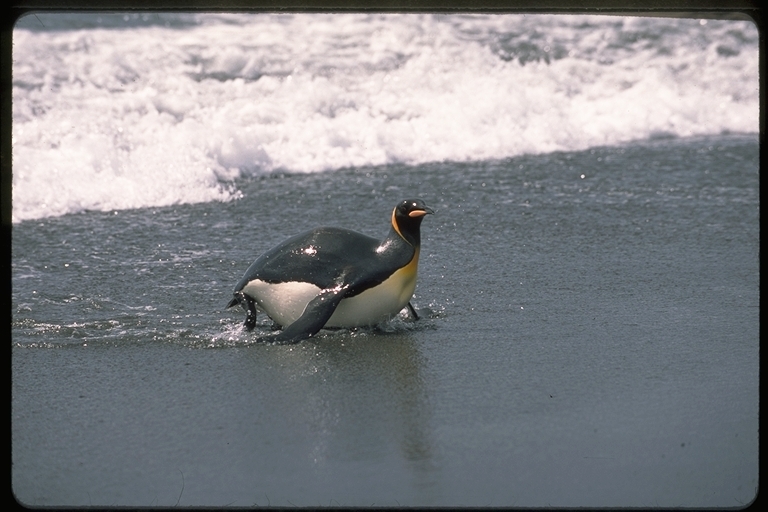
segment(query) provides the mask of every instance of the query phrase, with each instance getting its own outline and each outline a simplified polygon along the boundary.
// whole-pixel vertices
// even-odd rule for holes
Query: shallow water
[[[241,200],[104,212],[92,211],[14,223],[12,257],[12,486],[17,499],[31,505],[252,505],[735,506],[750,502],[757,489],[759,330],[759,190],[757,136],[732,135],[683,139],[669,138],[592,149],[478,162],[352,167],[324,173],[245,176],[236,181]],[[414,303],[423,319],[411,323],[405,316],[376,329],[322,331],[318,337],[291,347],[259,344],[242,329],[243,311],[223,309],[237,280],[255,256],[291,234],[320,224],[345,226],[383,237],[395,202],[418,195],[439,211],[423,222],[420,273]],[[257,330],[269,333],[270,323],[263,316]]]

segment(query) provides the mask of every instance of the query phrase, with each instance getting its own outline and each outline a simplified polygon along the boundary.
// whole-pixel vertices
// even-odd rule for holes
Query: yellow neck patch
[[[399,270],[411,279],[415,280],[417,272],[419,258],[420,248],[416,247],[412,260],[408,264]]]
[[[412,297],[416,286],[419,255],[419,249],[417,248],[411,261],[406,265],[395,272],[385,283],[389,284],[393,289],[393,293],[398,296],[400,306],[398,310],[405,306]]]

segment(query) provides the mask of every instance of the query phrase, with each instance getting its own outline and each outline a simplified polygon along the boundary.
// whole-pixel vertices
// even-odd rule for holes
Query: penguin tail
[[[225,309],[228,309],[234,306],[239,304],[240,302],[239,298],[236,296],[230,300]]]

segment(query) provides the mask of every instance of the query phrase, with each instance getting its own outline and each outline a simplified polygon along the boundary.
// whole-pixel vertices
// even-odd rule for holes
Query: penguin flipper
[[[335,288],[328,290],[324,290],[308,303],[302,314],[296,321],[289,325],[279,334],[273,340],[279,343],[292,344],[315,335],[323,327],[333,314],[336,308],[344,297],[344,289]]]

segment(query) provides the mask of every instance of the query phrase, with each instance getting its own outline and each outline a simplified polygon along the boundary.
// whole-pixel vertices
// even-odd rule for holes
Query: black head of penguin
[[[408,199],[402,201],[394,208],[392,216],[392,227],[401,237],[414,247],[420,247],[420,225],[425,215],[434,213],[435,212],[420,199]]]

